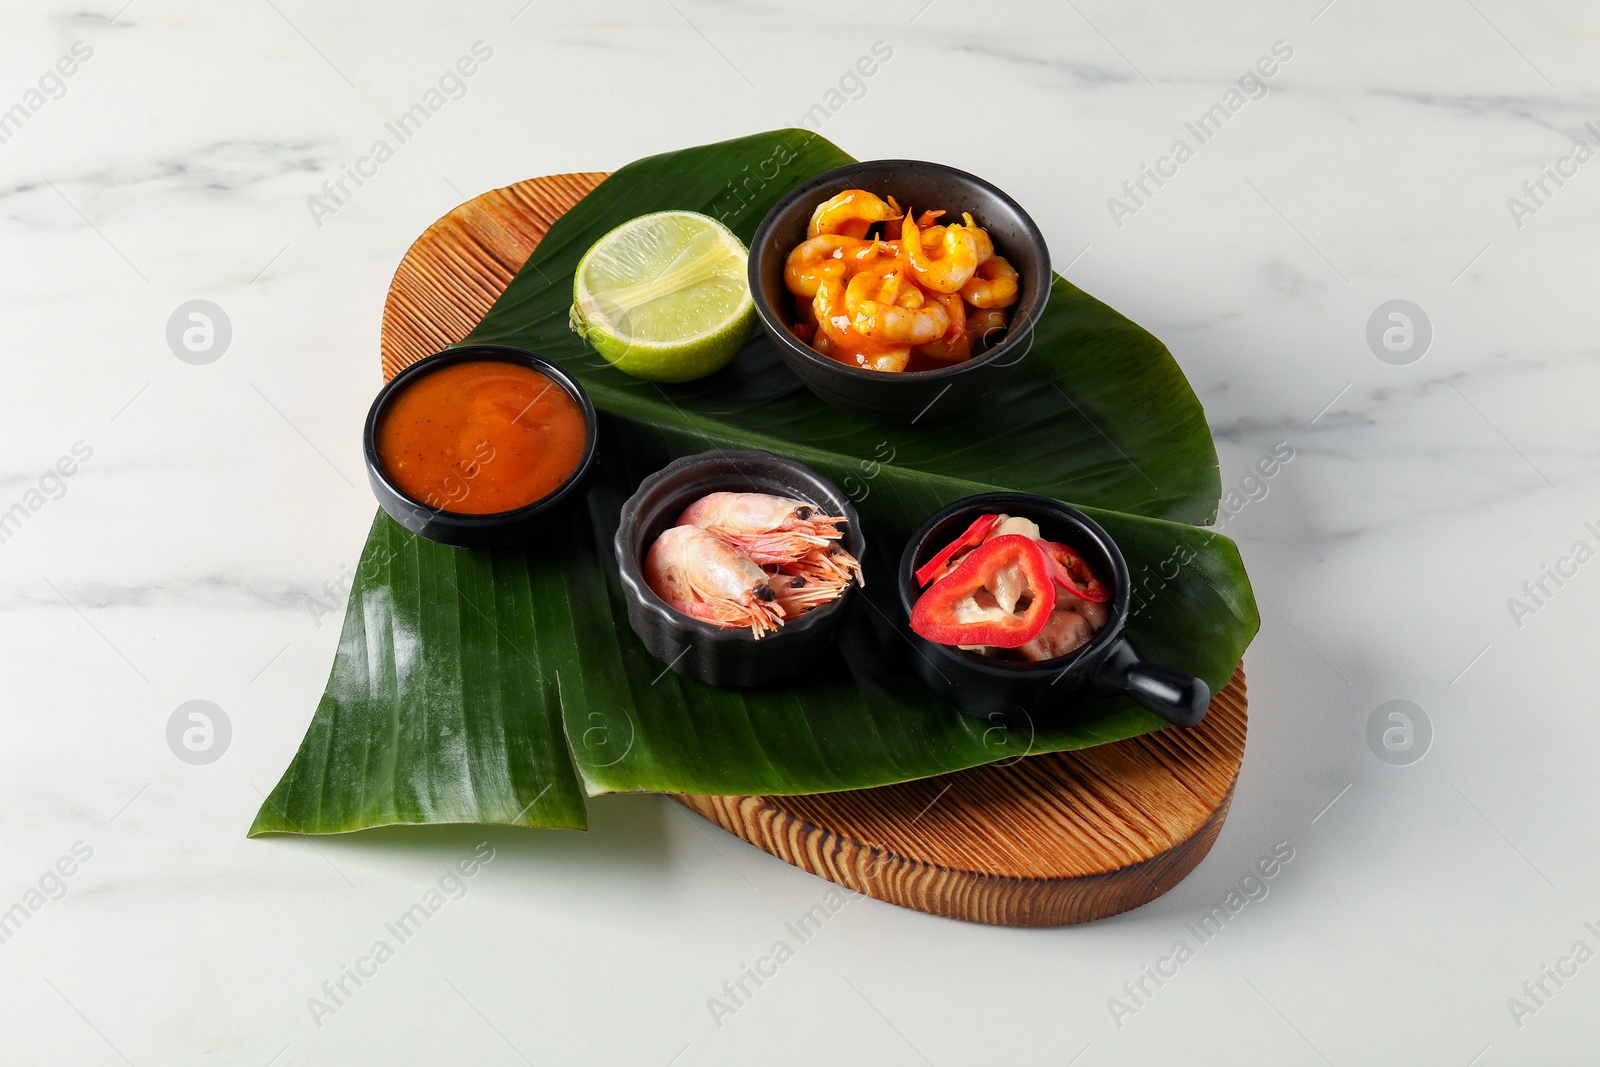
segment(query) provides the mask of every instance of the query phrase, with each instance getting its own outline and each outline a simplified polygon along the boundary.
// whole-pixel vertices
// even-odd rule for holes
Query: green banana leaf
[[[393,823],[473,822],[582,828],[585,795],[636,790],[714,794],[800,793],[872,787],[1038,752],[1086,747],[1149,732],[1166,724],[1125,699],[1082,698],[1062,713],[1034,721],[980,720],[936,700],[906,670],[891,575],[907,535],[931,512],[958,497],[998,487],[1038,492],[1082,506],[1119,541],[1140,593],[1127,633],[1146,657],[1194,672],[1220,690],[1260,624],[1248,581],[1233,542],[1190,524],[1211,522],[1220,490],[1215,451],[1198,400],[1161,342],[1058,276],[1031,351],[986,411],[948,423],[885,427],[828,408],[797,384],[764,338],[754,339],[726,371],[687,386],[661,386],[630,379],[606,365],[571,334],[566,321],[575,262],[597,237],[629,217],[680,207],[717,215],[747,242],[762,215],[791,187],[851,159],[821,137],[790,129],[648,158],[621,169],[558,221],[468,340],[530,347],[574,371],[601,412],[601,448],[587,507],[537,550],[462,551],[415,538],[379,512],[363,555],[330,681],[303,744],[249,832],[334,833]],[[726,447],[763,447],[807,462],[855,498],[868,544],[866,594],[855,601],[837,651],[793,686],[725,691],[678,676],[650,657],[628,627],[611,547],[620,505],[643,478],[678,456]]]

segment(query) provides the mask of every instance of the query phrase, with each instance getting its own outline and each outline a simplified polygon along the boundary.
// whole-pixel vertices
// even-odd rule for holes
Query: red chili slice
[[[1009,534],[993,538],[970,552],[955,569],[924,591],[913,608],[910,621],[912,630],[929,641],[950,646],[990,646],[1010,649],[1031,641],[1045,626],[1057,602],[1051,562],[1037,542],[1025,536]],[[972,605],[966,610],[972,617],[962,620],[960,608],[980,591],[989,589],[1006,568],[1013,568],[1025,580],[1031,601],[1021,614],[1005,612],[997,606],[985,609]]]
[[[1081,600],[1094,603],[1103,603],[1109,599],[1109,592],[1104,584],[1096,577],[1086,561],[1072,549],[1064,544],[1042,540],[1038,542],[1051,563],[1056,583],[1065,591]]]
[[[915,579],[919,587],[926,586],[954,570],[954,565],[947,566],[953,557],[959,553],[982,544],[989,531],[997,524],[1000,518],[998,514],[980,515],[960,537],[953,541],[915,572]]]

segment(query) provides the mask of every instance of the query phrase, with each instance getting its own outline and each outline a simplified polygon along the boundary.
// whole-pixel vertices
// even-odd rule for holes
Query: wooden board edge
[[[863,845],[785,812],[766,797],[672,795],[673,801],[799,869],[887,903],[951,919],[995,925],[1041,927],[1081,924],[1119,914],[1153,901],[1179,884],[1210,853],[1231,806],[1235,786],[1231,784],[1221,802],[1188,838],[1154,857],[1110,872],[1070,878],[1021,878],[938,866]]]
[[[383,378],[387,381],[407,366],[468,336],[557,220],[610,176],[608,172],[572,172],[530,179],[487,191],[456,206],[421,232],[402,257],[387,288],[380,330],[380,356]],[[484,255],[489,241],[471,239],[491,232],[516,251],[499,259]],[[420,334],[425,325],[449,323],[428,336]],[[447,249],[462,252],[457,258],[446,255]]]

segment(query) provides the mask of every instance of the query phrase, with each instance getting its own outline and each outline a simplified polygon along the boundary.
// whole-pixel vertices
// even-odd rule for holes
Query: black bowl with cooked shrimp
[[[976,495],[952,503],[929,518],[908,541],[896,575],[906,634],[916,652],[907,659],[920,679],[944,699],[973,714],[985,717],[1019,711],[1031,718],[1067,709],[1077,693],[1129,697],[1170,723],[1191,727],[1203,719],[1211,697],[1206,683],[1191,674],[1143,661],[1124,634],[1131,601],[1130,575],[1123,554],[1106,531],[1081,511],[1039,495],[1001,492]],[[1043,583],[1051,604],[1044,611],[1050,618],[1082,627],[1075,636],[1069,626],[1039,630],[1027,646],[995,636],[945,636],[946,641],[973,641],[983,652],[929,639],[925,634],[943,635],[926,623],[930,601],[941,601],[953,635],[976,634],[982,620],[998,620],[999,627],[1018,621],[1039,599],[1024,576],[1011,605],[995,606],[1003,582],[981,574],[980,548],[997,558],[1008,548],[1031,555],[1022,542],[1036,541],[1068,564],[1055,583],[1047,575]],[[942,597],[935,592],[947,578],[951,583]],[[987,648],[994,639],[1013,648]]]
[[[630,625],[651,654],[674,672],[718,686],[759,686],[792,678],[833,645],[859,576],[865,544],[855,509],[838,488],[804,464],[760,450],[715,450],[677,460],[644,480],[622,508],[614,544]]]
[[[750,245],[749,282],[759,317],[786,364],[810,390],[831,405],[872,420],[891,423],[932,422],[970,410],[1027,353],[1050,292],[1052,276],[1048,248],[1036,224],[1016,201],[983,178],[937,163],[909,160],[878,160],[852,164],[824,173],[790,192],[765,216]],[[921,235],[907,243],[903,231]]]

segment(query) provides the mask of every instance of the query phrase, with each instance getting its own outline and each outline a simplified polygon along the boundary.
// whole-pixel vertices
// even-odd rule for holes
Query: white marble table
[[[699,1],[368,5],[91,1],[7,13],[0,62],[0,288],[6,371],[0,409],[0,636],[5,641],[0,839],[0,1057],[8,1064],[676,1063],[1483,1064],[1592,1062],[1600,987],[1594,655],[1600,513],[1595,491],[1600,164],[1571,155],[1575,140],[1600,149],[1599,13],[1587,5],[1477,0],[1043,4],[744,5]],[[1248,657],[1253,727],[1232,815],[1213,853],[1182,886],[1147,908],[1087,927],[1035,931],[964,926],[867,900],[850,902],[730,1013],[710,1008],[830,887],[649,796],[594,800],[589,834],[455,829],[247,841],[243,830],[299,742],[333,656],[345,582],[375,506],[360,476],[358,425],[376,384],[380,304],[393,267],[414,235],[461,199],[528,176],[613,167],[652,152],[794,123],[804,115],[857,156],[929,156],[988,175],[1032,208],[1069,276],[1166,340],[1206,405],[1230,486],[1277,448],[1293,455],[1223,527],[1241,543],[1264,614]],[[197,698],[223,708],[232,732],[222,758],[202,766],[175,759],[165,732],[175,708]],[[188,300],[213,301],[232,328],[221,358],[192,365],[168,347],[168,318]],[[1433,737],[1398,753],[1368,743],[1369,718],[1393,699],[1421,708]],[[1274,849],[1293,856],[1207,941],[1190,930]],[[473,876],[403,942],[387,929],[483,842]],[[1368,346],[1368,318],[1391,299],[1421,307],[1432,339],[1384,319],[1401,351]],[[387,128],[433,89],[440,105],[402,140]],[[845,75],[876,43],[886,57],[860,82]]]

